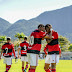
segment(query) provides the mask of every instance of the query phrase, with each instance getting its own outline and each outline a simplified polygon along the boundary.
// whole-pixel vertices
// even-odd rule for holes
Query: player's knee
[[[28,64],[28,62],[25,63]]]
[[[49,68],[45,66],[44,69],[47,70]]]
[[[45,64],[44,68],[46,71],[49,67],[49,64]]]
[[[36,66],[31,66],[32,69],[36,69]]]
[[[52,63],[51,66],[52,69],[55,69],[56,67],[56,63]]]

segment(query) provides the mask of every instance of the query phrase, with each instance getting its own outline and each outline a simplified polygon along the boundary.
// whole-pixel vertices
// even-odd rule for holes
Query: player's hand
[[[46,53],[46,57],[48,54],[49,53]]]
[[[61,54],[59,54],[60,59],[61,58]]]
[[[0,59],[1,61],[1,57],[0,55]]]
[[[20,58],[19,54],[18,57],[19,58]]]
[[[13,57],[16,58],[16,57],[17,56]]]
[[[17,57],[14,58],[17,59]]]

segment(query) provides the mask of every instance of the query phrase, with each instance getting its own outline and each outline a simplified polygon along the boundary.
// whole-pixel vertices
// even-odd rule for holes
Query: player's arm
[[[46,39],[47,43],[49,43],[54,39]]]
[[[13,43],[12,46],[12,51],[14,55],[15,59],[16,57],[14,47]]]
[[[19,57],[19,52],[21,47],[20,46],[19,44],[18,51],[18,59]]]
[[[48,53],[47,52],[48,46],[46,44],[46,47],[44,49],[45,54],[47,55]]]
[[[59,55],[61,58],[61,49],[59,47]]]
[[[2,57],[3,50],[1,49],[0,59],[1,61],[1,55]]]
[[[45,39],[52,39],[53,37],[54,36],[46,35],[43,37],[42,36],[42,40]]]

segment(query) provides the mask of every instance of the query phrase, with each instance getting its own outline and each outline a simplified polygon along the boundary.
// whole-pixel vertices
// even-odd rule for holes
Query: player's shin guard
[[[56,69],[51,69],[51,72],[56,72]]]

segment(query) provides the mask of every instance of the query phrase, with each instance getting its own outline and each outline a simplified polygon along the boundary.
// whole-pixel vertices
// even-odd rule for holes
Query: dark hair
[[[42,24],[40,24],[39,23],[38,28],[41,27],[46,27]]]
[[[46,24],[45,27],[45,29],[50,27],[47,27],[51,25],[52,24]]]
[[[24,40],[27,40],[27,37],[24,37]]]
[[[11,40],[11,37],[7,37],[7,40]]]

